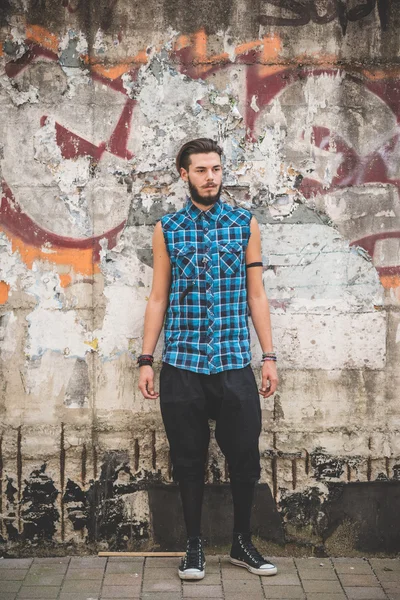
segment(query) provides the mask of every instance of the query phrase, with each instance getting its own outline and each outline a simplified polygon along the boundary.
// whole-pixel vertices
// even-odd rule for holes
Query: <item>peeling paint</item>
[[[164,214],[182,208],[187,190],[175,171],[174,158],[181,144],[194,137],[210,136],[224,147],[224,201],[251,209],[260,223],[264,266],[263,280],[269,297],[281,379],[278,396],[263,401],[262,482],[269,484],[285,528],[287,541],[319,547],[356,546],[361,538],[356,514],[348,524],[340,510],[360,484],[383,486],[399,480],[400,448],[398,438],[400,415],[397,405],[400,280],[399,70],[394,61],[398,54],[397,28],[385,20],[385,33],[376,19],[365,20],[362,36],[354,21],[329,29],[319,23],[268,26],[268,14],[235,1],[221,4],[212,22],[201,22],[202,11],[179,10],[179,3],[158,3],[159,10],[146,22],[148,8],[120,5],[118,11],[104,5],[91,14],[73,3],[50,8],[48,15],[24,4],[13,6],[4,18],[0,60],[1,149],[0,164],[2,183],[0,253],[1,357],[4,363],[0,409],[2,415],[3,507],[6,543],[16,544],[22,531],[25,543],[38,539],[65,544],[99,544],[109,548],[132,548],[155,543],[149,490],[152,484],[170,486],[171,466],[158,408],[138,394],[135,357],[141,350],[143,318],[152,280],[151,238],[154,225]],[[225,486],[228,466],[212,439],[207,474],[209,485]],[[253,367],[259,379],[259,345],[252,331]],[[161,357],[161,341],[155,350],[157,376]],[[338,528],[330,519],[329,506],[342,522]]]

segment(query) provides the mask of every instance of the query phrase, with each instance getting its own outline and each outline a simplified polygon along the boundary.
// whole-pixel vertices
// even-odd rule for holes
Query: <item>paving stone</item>
[[[101,597],[99,595],[95,594],[88,595],[87,593],[69,592],[64,593],[62,592],[58,598],[58,600],[97,600]]]
[[[220,585],[221,583],[221,578],[219,573],[209,574],[208,571],[206,575],[203,580],[196,581],[190,582],[192,581],[183,581],[183,585]]]
[[[208,562],[206,562],[206,573],[209,574],[214,574],[219,573],[221,572],[221,568],[219,564],[218,563],[208,564]],[[177,565],[176,570],[178,567]]]
[[[21,585],[22,582],[18,581],[2,581],[1,584],[1,589],[0,598],[1,598],[3,593],[8,592],[6,593],[16,592],[20,589]]]
[[[17,593],[11,592],[4,592],[1,597],[1,600],[15,600],[17,596]]]
[[[254,591],[258,591],[262,590],[261,582],[260,581],[260,577],[253,575],[253,580],[223,580],[223,586],[225,593],[241,591],[243,595],[250,594]]]
[[[305,594],[300,586],[272,586],[270,587],[264,586],[264,594],[267,599],[292,600],[301,600],[305,599]]]
[[[11,580],[20,581],[24,580],[29,570],[25,569],[3,569],[1,570],[0,571],[0,581],[4,581],[5,580],[9,581]]]
[[[143,592],[141,596],[142,600],[181,600],[181,594],[172,592],[170,593],[163,592],[159,593],[155,592]]]
[[[86,569],[94,568],[98,569],[105,567],[107,562],[107,558],[103,557],[95,557],[92,556],[88,557],[72,557],[70,563],[70,570],[75,568],[79,569],[88,568]]]
[[[372,568],[366,561],[358,562],[350,561],[337,563],[335,559],[334,563],[335,569],[338,574],[373,574]]]
[[[312,558],[295,558],[295,563],[298,569],[308,570],[313,569],[320,570],[324,569],[325,570],[332,570],[332,565],[328,559]]]
[[[400,600],[400,592],[395,592],[395,591],[393,592],[388,592],[388,596],[389,600]]]
[[[11,558],[7,559],[0,559],[0,569],[25,569],[29,568],[33,561],[33,558],[17,559]]]
[[[370,561],[369,562],[373,567],[375,569],[381,569],[388,568],[393,570],[394,571],[400,572],[400,559],[376,558],[372,558],[368,560]]]
[[[75,592],[91,594],[96,594],[100,591],[101,585],[101,580],[65,580],[62,588],[62,592]]]
[[[206,559],[207,565],[216,564],[220,565],[221,557],[216,555],[207,555],[206,553]]]
[[[74,569],[69,569],[65,576],[65,581],[76,580],[102,580],[104,573],[104,568],[98,569],[92,568],[94,569],[82,569],[72,568]]]
[[[400,573],[396,572],[382,571],[376,571],[376,574],[378,578],[381,582],[397,582],[399,585],[399,589],[400,587]]]
[[[60,587],[63,581],[64,577],[64,573],[54,573],[50,572],[46,573],[33,573],[29,572],[26,577],[24,581],[24,585],[29,586],[58,586]]]
[[[136,573],[141,574],[143,570],[143,563],[134,563],[126,561],[122,562],[111,562],[113,563],[108,562],[106,568],[106,574],[125,573]]]
[[[306,593],[313,592],[324,593],[322,592],[333,593],[342,593],[343,591],[339,581],[307,580],[303,580],[303,586]]]
[[[299,570],[299,575],[302,580],[326,580],[337,581],[338,579],[336,574],[333,569],[319,570],[309,569],[304,570]]]
[[[144,563],[145,559],[144,557],[133,557],[121,556],[119,557],[108,557],[108,563],[113,562],[127,562]]]
[[[101,598],[108,599],[122,599],[124,600],[140,598],[140,587],[126,586],[103,586]]]
[[[223,598],[223,592],[221,586],[215,586],[212,585],[208,586],[184,586],[183,593],[183,598]]]
[[[345,587],[344,589],[346,594],[350,600],[386,600],[386,596],[384,592],[381,588],[375,587],[370,588],[356,587]]]
[[[229,593],[225,595],[226,600],[244,600],[244,598],[242,592],[237,593],[235,592],[229,592]],[[265,597],[262,591],[258,592],[252,591],[250,596],[248,600],[264,600]]]
[[[222,570],[222,576],[223,580],[227,579],[232,580],[250,580],[254,579],[255,575],[251,573],[245,568],[224,568],[223,566]]]
[[[346,597],[344,593],[328,593],[322,592],[318,593],[310,592],[312,593],[307,593],[307,600],[346,600]]]
[[[143,591],[152,592],[156,592],[160,591],[173,592],[180,591],[181,585],[180,580],[177,575],[175,580],[160,580],[154,581],[144,580],[143,585]]]
[[[283,574],[279,573],[274,576],[265,576],[261,577],[263,585],[271,586],[272,585],[295,585],[300,586],[300,581],[298,576],[296,573],[290,574]]]
[[[269,560],[275,564],[278,563],[282,566],[286,566],[288,567],[292,566],[295,567],[294,559],[290,557],[279,557],[271,556],[273,557],[269,557]]]
[[[178,576],[178,572],[177,568],[170,569],[164,568],[162,569],[145,569],[143,576],[144,581],[152,581],[162,579],[176,579]],[[208,571],[207,572],[208,575]]]
[[[384,590],[388,597],[390,597],[397,594],[400,594],[400,590],[398,586],[396,587],[390,588],[386,588],[385,586]]]
[[[148,568],[157,568],[170,567],[174,566],[178,568],[181,559],[179,557],[173,558],[175,557],[168,557],[164,558],[146,558],[145,567]]]
[[[348,587],[379,587],[379,583],[377,579],[373,573],[369,575],[365,574],[341,574],[340,577],[343,586]]]
[[[106,574],[105,579],[104,577],[103,585],[110,585],[114,586],[123,585],[131,585],[136,587],[141,585],[142,579],[141,575],[133,573],[127,573],[123,574]]]
[[[68,563],[54,564],[39,564],[33,563],[29,570],[29,574],[45,574],[43,575],[52,574],[65,574],[68,569]]]
[[[67,563],[68,564],[70,562],[71,558],[67,556],[68,557],[49,557],[35,558],[34,560],[34,564],[63,564]]]
[[[37,599],[41,600],[57,598],[59,591],[59,587],[49,586],[22,586],[18,594],[18,598],[22,599],[26,599],[33,600]]]
[[[382,585],[382,586],[386,591],[389,590],[393,592],[399,592],[400,594],[400,588],[398,583],[396,582],[385,582],[380,584]]]

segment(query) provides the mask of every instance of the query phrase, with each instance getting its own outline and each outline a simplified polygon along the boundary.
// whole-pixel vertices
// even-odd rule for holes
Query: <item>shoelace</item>
[[[188,542],[186,552],[184,559],[184,568],[198,568],[200,571],[202,568],[202,544],[197,542],[193,543]]]
[[[238,537],[240,545],[246,554],[256,563],[260,563],[264,564],[269,562],[263,557],[255,547],[250,539],[245,541],[241,536]]]

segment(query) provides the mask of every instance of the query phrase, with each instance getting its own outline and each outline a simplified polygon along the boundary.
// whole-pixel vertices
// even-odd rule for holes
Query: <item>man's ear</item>
[[[188,173],[185,168],[181,167],[180,171],[180,175],[183,180],[187,182],[188,180]]]

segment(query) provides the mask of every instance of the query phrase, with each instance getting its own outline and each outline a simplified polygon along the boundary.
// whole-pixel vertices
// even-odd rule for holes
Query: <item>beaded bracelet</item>
[[[267,353],[262,353],[262,357],[261,362],[270,361],[277,361],[277,357],[275,352],[265,352]]]

